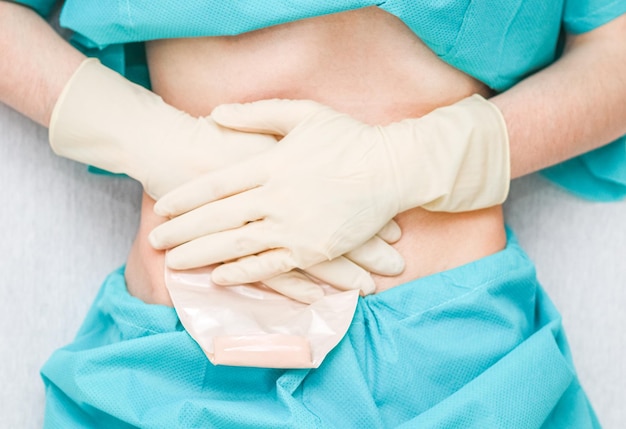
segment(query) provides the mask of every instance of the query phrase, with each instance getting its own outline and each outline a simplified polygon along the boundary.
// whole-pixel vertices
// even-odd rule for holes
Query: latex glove
[[[49,137],[52,148],[56,154],[115,173],[125,173],[142,183],[145,190],[150,196],[156,199],[168,191],[204,173],[265,151],[275,145],[276,139],[270,135],[237,132],[217,125],[210,117],[195,118],[167,104],[157,95],[129,81],[92,58],[84,61],[65,87],[55,106],[51,119]]]
[[[146,192],[154,198],[179,185],[204,173],[267,150],[275,145],[276,139],[270,135],[243,133],[220,127],[209,117],[195,118],[168,105],[156,94],[130,82],[115,72],[103,66],[95,59],[86,59],[65,87],[54,109],[50,126],[50,142],[54,151],[59,155],[117,173],[125,173],[141,182]],[[313,267],[311,273],[317,278],[340,289],[360,289],[364,295],[374,291],[374,283],[369,271],[384,275],[395,275],[403,270],[403,261],[394,249],[379,239],[368,243],[376,260],[362,256],[364,252]],[[264,283],[271,288],[296,300],[311,303],[323,296],[323,290],[312,280],[301,273],[294,271],[268,279]],[[390,243],[399,238],[399,227],[391,225],[395,235],[382,236]]]
[[[246,162],[211,173],[164,196],[155,206],[155,213],[171,217],[190,211],[158,227],[149,236],[155,248],[178,247],[170,251],[166,263],[172,268],[187,268],[234,260],[212,271],[215,283],[247,282],[264,279],[296,267],[304,268],[347,252],[362,244],[395,215],[408,209],[420,206],[430,210],[463,211],[478,209],[502,203],[508,192],[510,178],[508,136],[503,117],[497,107],[477,94],[453,105],[438,109],[419,119],[409,119],[386,126],[369,126],[320,104],[308,101],[270,100],[241,105],[224,105],[215,109],[212,116],[221,125],[244,131],[265,132],[286,136],[274,148]]]
[[[362,295],[367,295],[375,292],[375,284],[370,274],[373,273],[385,276],[393,276],[401,274],[405,266],[403,257],[389,244],[397,241],[401,235],[401,231],[399,227],[394,221],[390,221],[378,234],[356,249],[330,261],[325,261],[307,268],[304,273],[315,278],[340,290],[350,290],[359,289]],[[301,302],[311,303],[316,301],[324,296],[323,290],[318,285],[312,285],[308,277],[294,270],[287,273],[263,280],[263,283],[276,291]],[[226,283],[227,285],[240,283]]]

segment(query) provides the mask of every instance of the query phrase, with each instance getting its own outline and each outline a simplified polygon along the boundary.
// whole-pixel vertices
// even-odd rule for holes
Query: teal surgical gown
[[[193,427],[242,428],[590,428],[600,427],[576,376],[559,315],[535,278],[534,268],[509,231],[507,248],[492,256],[361,299],[349,332],[317,370],[284,370],[212,366],[182,327],[173,309],[144,303],[127,293],[122,268],[108,276],[74,342],[54,353],[41,371],[46,385],[46,428],[189,428]],[[427,0],[423,1],[311,0],[202,1],[144,0],[69,0],[63,5],[61,24],[75,31],[73,43],[135,81],[148,85],[141,41],[163,38],[236,34],[281,23],[375,5],[399,17],[442,59],[499,91],[506,90],[530,74],[552,63],[558,56],[564,32],[577,33],[587,32],[626,12],[626,0]],[[545,175],[573,192],[592,199],[611,200],[626,196],[626,140],[621,140],[545,171]],[[55,0],[21,0],[45,16],[52,10]]]
[[[510,234],[505,250],[466,265],[404,284],[383,292],[360,299],[350,329],[336,348],[332,350],[318,369],[283,370],[212,365],[192,338],[183,329],[173,308],[146,304],[128,294],[122,268],[108,276],[73,343],[55,352],[41,370],[46,386],[45,428],[141,428],[376,429],[520,429],[541,428],[586,429],[600,426],[575,373],[559,314],[536,280],[533,265]]]

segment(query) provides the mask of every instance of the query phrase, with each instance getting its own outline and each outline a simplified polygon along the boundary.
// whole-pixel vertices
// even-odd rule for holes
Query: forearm
[[[64,40],[52,29],[50,25],[33,11],[25,7],[0,0],[0,50],[2,57],[0,64],[0,101],[5,103],[44,126],[48,126],[53,107],[64,86],[83,59],[83,55]]]
[[[509,132],[511,157],[511,173],[514,178],[536,171],[606,144],[626,133],[626,76],[623,71],[626,64],[626,14],[591,32],[569,38],[563,56],[551,66],[528,78],[509,90],[491,99],[501,110],[505,118]]]

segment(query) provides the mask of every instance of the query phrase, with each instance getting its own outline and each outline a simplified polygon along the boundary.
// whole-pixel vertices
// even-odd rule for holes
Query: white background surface
[[[53,350],[71,341],[105,276],[124,262],[138,223],[140,188],[134,181],[88,174],[83,166],[54,156],[47,145],[47,131],[0,104],[0,256],[0,428],[40,428],[43,420],[44,393],[38,370]],[[626,428],[626,261],[626,203],[598,204],[581,201],[562,192],[538,177],[528,177],[514,183],[506,209],[507,221],[537,266],[538,276],[562,313],[578,372],[603,425],[607,428]]]

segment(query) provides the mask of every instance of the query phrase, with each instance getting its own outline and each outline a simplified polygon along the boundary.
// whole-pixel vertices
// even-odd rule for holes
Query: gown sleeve
[[[58,0],[10,0],[11,2],[23,5],[29,7],[35,11],[44,18],[49,16],[58,2]]]
[[[613,201],[626,198],[626,135],[609,144],[545,170],[542,173],[545,177],[574,194],[595,201]],[[626,13],[626,0],[566,0],[563,18],[564,29],[568,32],[574,34],[580,34],[594,29]]]

